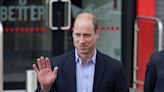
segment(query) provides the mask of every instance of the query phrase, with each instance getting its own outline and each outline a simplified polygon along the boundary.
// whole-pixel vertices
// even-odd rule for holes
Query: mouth
[[[80,46],[79,49],[82,50],[86,50],[86,46]]]
[[[79,46],[79,48],[86,48],[88,46]]]

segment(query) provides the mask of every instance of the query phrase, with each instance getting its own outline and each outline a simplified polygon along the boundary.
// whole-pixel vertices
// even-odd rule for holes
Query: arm
[[[53,71],[52,71],[50,63],[50,60],[47,58],[41,57],[37,59],[37,65],[35,64],[33,64],[33,69],[36,71],[37,75],[40,85],[40,86],[37,90],[36,92],[49,92],[47,91],[51,90],[51,85],[52,87],[54,82],[55,82],[57,75],[58,67],[54,67]]]
[[[145,76],[145,81],[144,88],[144,92],[154,92],[155,85],[156,73],[155,61],[154,56],[152,56],[149,63],[148,63]]]
[[[115,86],[115,92],[129,92],[129,87],[126,76],[124,66],[123,68],[122,62],[120,65],[120,62],[118,68],[117,66],[118,71],[116,73]]]
[[[49,89],[45,92],[56,92],[56,90],[54,86],[54,84],[53,84],[50,89]],[[41,89],[41,88],[40,84],[35,91],[36,92],[43,92]]]

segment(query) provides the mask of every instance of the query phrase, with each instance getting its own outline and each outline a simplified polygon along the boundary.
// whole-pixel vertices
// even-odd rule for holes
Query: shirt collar
[[[91,59],[88,59],[89,61],[92,60],[95,65],[96,61],[97,50],[95,48],[94,54]],[[76,63],[80,60],[78,59],[81,59],[78,54],[77,51],[77,49],[75,49],[75,61]]]

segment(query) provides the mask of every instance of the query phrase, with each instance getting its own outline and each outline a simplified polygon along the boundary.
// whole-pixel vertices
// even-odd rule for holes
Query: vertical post
[[[123,63],[125,67],[127,74],[128,81],[130,85],[130,87],[132,87],[133,81],[133,46],[134,42],[133,44],[134,40],[133,42],[134,34],[134,23],[136,15],[136,1],[138,0],[122,0],[122,17],[121,28],[122,26],[121,35],[122,35],[121,38],[122,46],[121,44],[122,49],[121,53],[122,57],[121,55],[121,60]]]
[[[3,27],[1,21],[0,23],[0,92],[4,91],[3,90]]]
[[[33,70],[27,70],[26,73],[27,74],[26,77],[27,75],[26,82],[26,92],[35,92],[35,91],[37,87],[37,76],[35,71]]]

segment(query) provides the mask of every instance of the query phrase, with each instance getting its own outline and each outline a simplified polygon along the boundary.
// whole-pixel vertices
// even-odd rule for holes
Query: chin
[[[86,50],[78,50],[79,53],[83,54],[87,54],[88,51]]]

